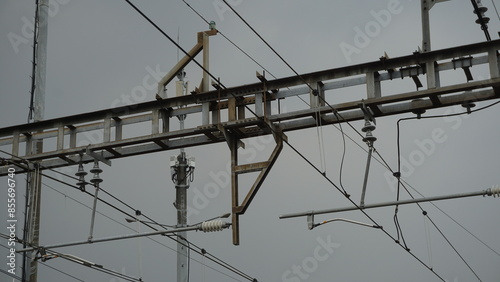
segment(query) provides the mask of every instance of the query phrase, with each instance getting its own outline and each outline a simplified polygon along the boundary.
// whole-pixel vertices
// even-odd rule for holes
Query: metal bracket
[[[315,227],[314,220],[314,214],[311,214],[307,216],[307,219],[308,229],[311,230]]]
[[[271,128],[274,138],[276,142],[276,146],[267,161],[240,165],[238,163],[238,151],[239,146],[234,142],[239,141],[233,137],[228,143],[231,150],[231,163],[232,215],[233,243],[235,245],[239,245],[239,216],[245,213],[247,209],[258,192],[264,181],[274,164],[283,148],[283,141],[287,139],[286,135],[281,132],[278,127],[275,126],[266,119],[262,122]],[[253,172],[260,172],[244,199],[240,204],[239,200],[238,175]]]
[[[373,122],[376,126],[376,121],[374,115],[374,114],[371,108],[368,108],[364,102],[363,102],[358,105],[362,111],[364,115],[366,121],[367,120]]]
[[[227,144],[231,147],[231,141],[235,138],[232,133],[231,133],[225,128],[221,124],[217,124],[217,127],[219,131],[223,134]],[[239,139],[234,140],[237,142],[238,142],[238,148],[242,148],[244,149],[246,145],[245,144],[244,142]]]
[[[96,160],[100,161],[105,164],[109,166],[111,166],[111,161],[103,157],[103,156],[96,153],[90,150],[88,146],[85,151],[86,154],[90,156]]]
[[[473,57],[471,56],[467,57],[464,57],[456,59],[453,59],[452,61],[454,69],[461,68],[462,68],[466,76],[468,82],[472,80],[474,80],[472,74],[470,70],[470,66],[471,68],[473,64],[472,61]]]
[[[405,77],[411,77],[414,81],[415,84],[417,88],[417,89],[424,86],[423,85],[420,80],[419,81],[418,75],[422,75],[425,74],[425,70],[420,66],[419,65],[415,66],[411,66],[402,68],[400,68],[401,76],[402,80]]]

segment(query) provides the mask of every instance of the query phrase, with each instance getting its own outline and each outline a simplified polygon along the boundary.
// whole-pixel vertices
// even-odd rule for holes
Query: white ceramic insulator
[[[210,220],[212,221],[208,221],[201,223],[201,228],[203,232],[211,232],[220,231],[225,227],[225,223],[221,220]]]
[[[500,195],[500,187],[498,184],[497,186],[493,186],[491,189],[491,194],[495,197],[499,197]]]

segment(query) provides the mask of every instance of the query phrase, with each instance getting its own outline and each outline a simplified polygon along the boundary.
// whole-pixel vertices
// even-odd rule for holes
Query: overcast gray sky
[[[345,223],[331,223],[309,231],[304,218],[279,220],[279,214],[348,206],[348,201],[289,148],[285,148],[247,213],[241,216],[241,246],[233,246],[229,229],[216,233],[188,233],[189,240],[260,281],[440,281],[437,277],[380,231]],[[121,0],[104,1],[51,0],[45,119],[153,100],[156,90],[148,91],[147,96],[137,98],[132,92],[153,69],[166,73],[177,61],[177,48]],[[297,1],[227,0],[300,74],[377,60],[386,52],[391,58],[410,54],[421,45],[420,0]],[[467,116],[403,122],[401,129],[402,158],[407,160],[412,153],[422,149],[417,144],[432,137],[435,130],[442,132],[444,140],[418,165],[410,165],[406,180],[423,195],[434,196],[481,190],[498,184],[498,110],[498,106]],[[33,1],[0,1],[0,127],[25,123],[28,115],[32,44],[31,27],[35,6]],[[498,199],[477,197],[436,203],[439,207],[497,252],[492,251],[430,204],[422,204],[431,217],[483,281],[499,281],[500,277],[500,228]],[[165,224],[175,224],[175,192],[169,173],[169,158],[176,150],[112,161],[112,167],[103,166],[102,187],[144,213]],[[61,253],[70,253],[131,276],[139,277],[139,252],[142,256],[142,276],[145,281],[174,281],[176,268],[175,242],[164,237],[158,237],[159,244],[143,238],[140,253],[137,239],[61,249]],[[229,151],[225,143],[188,149],[187,154],[196,157],[196,175],[189,191],[190,222],[195,223],[230,211],[230,188],[227,182]],[[41,245],[87,240],[91,211],[73,199],[90,206],[93,199],[57,182],[45,178],[43,189]],[[413,253],[448,281],[477,281],[474,275],[430,224],[426,233],[426,222],[417,206],[400,207],[399,217],[406,242]],[[292,72],[219,0],[187,1],[207,19],[216,21],[217,28],[277,77],[292,76]],[[485,41],[485,37],[475,19],[470,1],[454,0],[436,5],[431,12],[432,48],[439,49]],[[168,34],[176,39],[179,30],[179,44],[188,50],[196,43],[196,33],[209,27],[181,1],[132,1]],[[255,71],[263,71],[221,36],[211,37],[211,72],[228,87],[256,82]],[[357,202],[361,193],[366,153],[348,139],[342,183]],[[392,167],[397,164],[396,123],[401,116],[377,119],[375,146]],[[190,281],[238,281],[243,279],[192,252]],[[396,200],[396,194],[380,164],[372,162],[366,203]],[[328,126],[323,129],[327,175],[338,184],[342,142],[341,135],[335,128]],[[317,165],[321,166],[316,128],[288,134],[290,142]],[[53,259],[45,263],[86,281],[122,281],[108,275],[59,259]],[[380,11],[389,11],[390,17],[357,53],[346,55],[341,46],[353,45],[358,30],[376,21]],[[270,137],[260,137],[251,142],[242,159],[250,161],[265,160],[273,147]],[[134,231],[98,214],[94,238],[127,234]],[[395,236],[392,207],[367,212]],[[39,269],[39,281],[79,281],[41,265]],[[403,80],[384,84],[384,94],[414,91],[413,81]],[[491,36],[496,40],[500,22],[490,0],[482,0],[489,10]],[[369,222],[359,211],[317,216],[317,221],[338,217]],[[365,94],[346,90],[328,98],[333,103],[357,99]],[[201,70],[193,64],[186,68],[191,89],[200,82]],[[100,204],[97,210],[126,225],[123,215]],[[442,77],[445,84],[464,82],[463,74]],[[472,67],[476,79],[489,77],[486,67]],[[433,114],[462,112],[461,107],[428,111]],[[18,175],[18,200],[22,202],[24,175]],[[299,99],[286,104],[290,110],[305,107]],[[6,201],[1,200],[0,207],[2,218],[6,218]],[[252,180],[244,178],[240,187],[249,187]],[[74,175],[76,167],[60,169]],[[2,270],[7,251],[2,246]],[[0,281],[12,281],[4,274],[0,273]],[[219,188],[214,191],[207,190],[213,183]],[[6,187],[6,178],[1,178],[1,188]],[[361,130],[362,123],[354,121],[354,126]],[[360,143],[353,131],[345,130]],[[478,103],[478,107],[488,105],[490,101]],[[198,121],[188,120],[193,127]]]

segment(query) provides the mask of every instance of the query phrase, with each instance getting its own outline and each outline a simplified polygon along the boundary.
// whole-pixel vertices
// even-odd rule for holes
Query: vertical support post
[[[209,35],[205,32],[203,32],[203,66],[205,70],[208,70],[203,72],[203,77],[202,92],[206,92],[209,91],[210,81],[210,77],[208,72],[207,71],[209,71]]]
[[[228,143],[230,148],[231,154],[231,190],[232,194],[231,196],[232,202],[232,206],[236,208],[239,204],[238,183],[238,175],[235,171],[235,169],[238,165],[238,148],[239,144],[237,138],[231,137]],[[234,209],[232,212],[232,229],[233,245],[240,245],[239,226],[239,215]]]
[[[237,107],[237,115],[238,119],[245,119],[245,106],[241,105]]]
[[[210,124],[210,103],[208,102],[203,102],[202,105],[202,125],[206,125]]]
[[[61,150],[63,150],[64,146],[64,125],[62,124],[60,124],[56,127],[58,127],[57,142],[56,149],[60,151]]]
[[[177,158],[178,163],[177,170],[177,182],[175,186],[176,192],[176,201],[175,205],[177,209],[177,228],[187,227],[187,190],[189,186],[187,171],[188,164],[185,152],[181,152]],[[187,235],[186,231],[177,233],[178,240],[177,247],[177,282],[187,282],[187,275],[188,271],[187,266],[188,262],[187,243],[186,237]]]
[[[498,58],[498,54],[496,50],[497,49],[493,49],[488,52],[488,57],[490,74],[490,78],[496,78],[500,77],[499,65]]]
[[[122,120],[118,117],[114,117],[115,127],[115,141],[122,140],[123,135],[123,131]]]
[[[436,70],[436,62],[431,62],[426,64],[426,68],[427,84],[428,89],[431,89],[435,88],[440,87],[440,79],[439,72],[440,71]]]
[[[263,116],[264,111],[263,104],[263,93],[256,93],[255,96],[255,112],[258,117]]]
[[[161,110],[162,124],[162,132],[165,133],[170,131],[170,114],[168,110]]]
[[[76,146],[76,137],[77,139],[76,132],[76,127],[72,126],[74,125],[69,125],[66,127],[68,127],[70,132],[69,135],[70,140],[69,143],[70,143],[69,146],[71,148],[75,148]]]
[[[229,121],[233,121],[237,119],[236,104],[236,98],[232,97],[231,97],[229,98],[228,99],[228,119]]]
[[[33,154],[33,136],[29,133],[23,133],[23,136],[24,134],[26,139],[25,144],[26,151],[25,155],[28,155]]]
[[[370,72],[366,74],[367,99],[378,98],[382,97],[381,96],[381,85],[380,81],[376,81],[376,73],[372,72]]]
[[[431,45],[430,24],[430,17],[429,12],[432,7],[431,0],[421,0],[421,7],[422,29],[422,50],[423,52],[427,52],[431,51]]]
[[[38,245],[39,241],[40,208],[41,200],[41,195],[40,191],[41,183],[41,175],[39,163],[35,163],[34,168],[34,172],[30,173],[29,177],[31,177],[30,183],[29,204],[30,202],[29,211],[29,223],[28,242],[33,245]],[[29,253],[28,257],[29,261],[30,259],[28,276],[29,278],[29,282],[37,282],[37,262],[34,258],[36,257],[36,250]]]
[[[210,81],[210,77],[208,72],[207,71],[209,71],[209,35],[205,32],[203,32],[203,66],[205,70],[208,70],[203,72],[202,87],[201,92],[207,92],[209,91]],[[206,125],[210,124],[210,118],[209,114],[210,110],[210,103],[205,101],[202,105],[202,125]]]
[[[152,111],[152,134],[154,135],[159,134],[159,111],[160,110],[156,109]]]
[[[217,110],[213,110],[212,113],[212,123],[219,123],[220,117],[220,112],[217,108]]]
[[[319,99],[316,94],[318,94],[317,88],[315,88],[313,83],[310,83],[311,86],[314,87],[313,90],[311,88],[309,92],[310,92],[310,107],[311,109],[316,108],[319,106]]]
[[[11,150],[12,155],[17,156],[18,156],[19,152],[19,131],[14,131],[13,135],[12,148],[12,152]]]
[[[37,24],[38,28],[37,35],[38,39],[36,49],[36,55],[35,59],[36,63],[34,103],[34,122],[44,120],[45,93],[46,71],[47,49],[49,0],[39,0],[38,5],[38,20]],[[33,245],[38,246],[39,244],[40,205],[41,191],[41,174],[39,168],[39,164],[35,164],[37,168],[34,173],[29,173],[27,177],[31,177],[30,186],[28,190],[30,202],[29,205],[29,213],[28,217],[30,220],[28,227],[28,238],[23,238],[24,240],[28,239],[28,242]],[[37,282],[37,262],[35,259],[35,252],[30,252],[23,260],[30,260],[28,273],[27,274],[29,282]],[[43,145],[42,140],[37,140],[34,145],[34,150],[35,154],[43,152]]]
[[[103,141],[105,143],[110,142],[111,134],[111,116],[106,116],[104,120],[104,124]]]

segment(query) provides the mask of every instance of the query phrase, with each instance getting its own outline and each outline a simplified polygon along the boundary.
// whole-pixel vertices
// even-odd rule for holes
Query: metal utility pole
[[[33,122],[43,121],[44,117],[45,93],[46,69],[47,46],[48,30],[48,18],[49,0],[38,0],[38,14],[36,26],[38,27],[37,34],[37,38],[35,58],[36,67],[35,76],[35,89],[33,99]],[[27,177],[30,179],[28,192],[29,196],[28,211],[28,238],[24,238],[31,244],[35,246],[39,244],[39,235],[41,192],[41,174],[38,163],[35,163],[34,171]],[[28,269],[24,269],[23,277],[27,275],[30,282],[37,282],[37,269],[36,252],[32,251],[28,256],[29,264]],[[43,152],[43,141],[34,139],[29,143],[33,148],[26,148],[33,154],[38,154]]]
[[[179,156],[171,158],[171,166],[172,178],[175,182],[176,196],[176,201],[174,204],[177,210],[177,228],[183,228],[187,227],[187,193],[194,169],[194,162],[190,159],[187,158],[184,148],[181,148]],[[186,239],[187,233],[186,231],[177,232],[177,282],[188,282],[188,252],[187,245],[188,243]],[[177,75],[179,80],[176,85],[177,87],[177,96],[183,96],[186,90],[186,85],[184,82],[185,73],[183,69]],[[184,130],[184,121],[187,115],[178,116],[180,124],[180,130]]]
[[[176,200],[175,204],[177,211],[177,228],[182,228],[187,226],[187,190],[189,186],[189,182],[187,180],[187,168],[188,166],[185,152],[181,152],[177,157],[177,162],[176,166],[177,176],[175,188],[176,190]],[[188,263],[187,259],[188,257],[187,243],[186,238],[187,234],[185,231],[177,232],[178,237],[177,250],[177,282],[187,282],[187,275],[188,271],[187,267]]]

